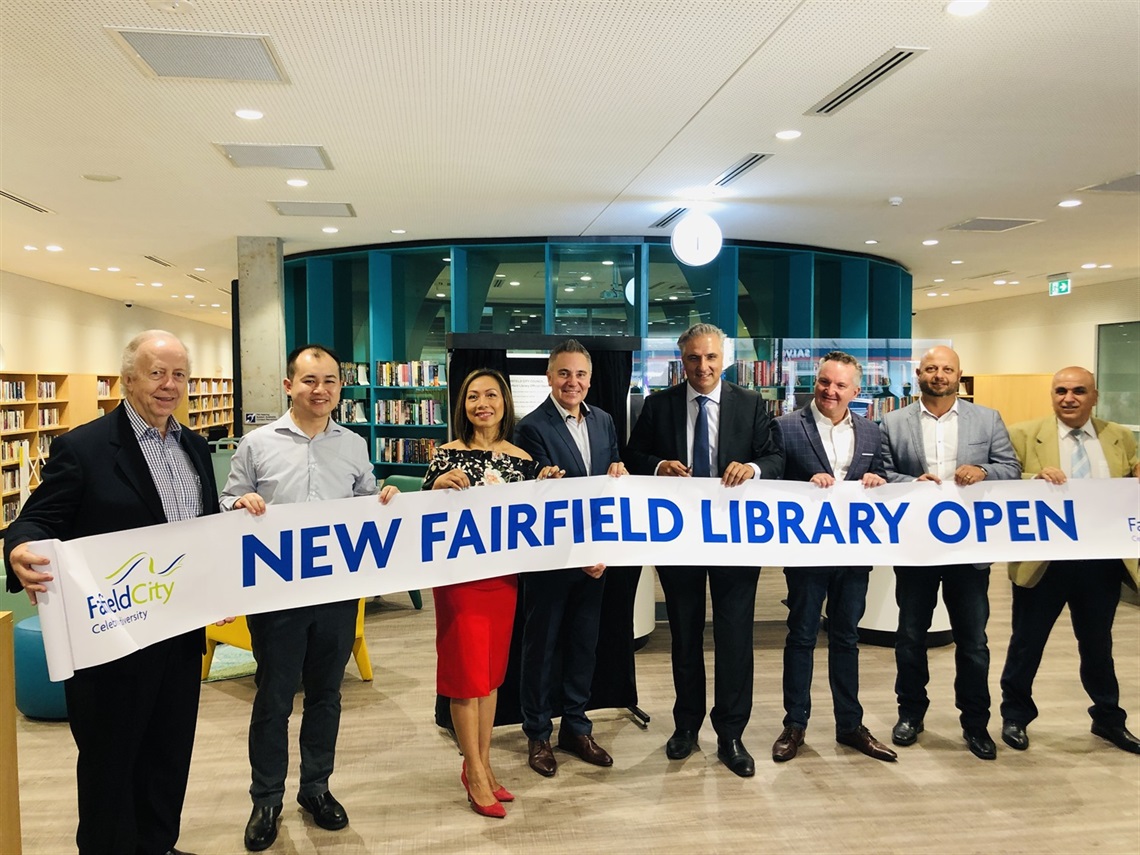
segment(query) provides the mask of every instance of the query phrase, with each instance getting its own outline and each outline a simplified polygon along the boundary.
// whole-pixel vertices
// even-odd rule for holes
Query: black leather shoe
[[[752,757],[738,738],[728,740],[718,740],[717,755],[733,773],[741,777],[752,777],[755,773],[755,765]]]
[[[698,745],[697,732],[689,730],[677,729],[669,739],[666,746],[666,754],[669,759],[677,760],[687,758]]]
[[[247,850],[254,852],[265,850],[275,842],[278,832],[278,822],[282,809],[281,804],[272,806],[257,806],[253,808],[244,833],[244,843]],[[177,849],[170,852],[176,853]]]
[[[963,730],[963,736],[970,751],[977,757],[984,760],[996,760],[996,746],[984,727],[970,727]]]
[[[900,717],[892,730],[892,741],[895,745],[904,746],[908,746],[914,744],[917,740],[918,734],[923,732],[924,725],[922,720],[914,721],[906,718]]]
[[[316,796],[298,795],[298,802],[303,809],[311,814],[317,825],[327,830],[339,830],[348,825],[349,820],[346,812],[342,805],[334,798],[330,792],[327,791]]]
[[[1122,750],[1132,753],[1140,754],[1140,741],[1123,726],[1115,727],[1103,726],[1093,722],[1090,732],[1108,741]]]
[[[1019,724],[1009,720],[1004,720],[1001,733],[1002,740],[1010,747],[1016,750],[1023,751],[1029,747],[1029,739],[1025,728]]]

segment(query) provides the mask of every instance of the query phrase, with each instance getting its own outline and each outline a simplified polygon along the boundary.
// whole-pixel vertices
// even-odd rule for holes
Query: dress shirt
[[[1096,434],[1093,424],[1090,418],[1079,430],[1085,435],[1084,446],[1090,465],[1090,478],[1107,478],[1111,476],[1103,449]],[[1059,455],[1062,470],[1068,478],[1072,476],[1072,456],[1078,441],[1071,436],[1071,429],[1058,419]]]
[[[850,409],[846,410],[844,417],[837,423],[833,423],[830,418],[820,412],[813,398],[810,404],[816,427],[833,474],[836,480],[845,480],[853,458],[854,450],[854,430]]]
[[[164,513],[168,522],[191,519],[201,516],[203,511],[201,481],[188,454],[180,443],[182,427],[173,416],[168,417],[165,436],[142,419],[128,401],[123,400],[128,420],[141,449],[162,504]]]
[[[310,439],[293,421],[288,412],[277,420],[244,436],[232,460],[231,469],[220,502],[223,509],[231,510],[238,499],[246,493],[255,492],[269,504],[278,504],[328,500],[377,494],[377,485],[368,451],[368,444],[364,439],[330,419],[326,429]]]
[[[589,410],[585,402],[579,402],[580,417],[576,417],[561,406],[552,394],[551,401],[559,413],[582,457],[587,473],[591,472],[591,456],[586,416]]]
[[[956,398],[949,411],[939,417],[930,412],[920,400],[920,417],[926,462],[926,472],[933,474],[944,480],[953,479],[957,466],[958,435],[959,421],[958,402]]]

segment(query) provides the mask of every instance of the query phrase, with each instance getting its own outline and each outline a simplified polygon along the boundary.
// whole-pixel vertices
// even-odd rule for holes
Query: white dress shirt
[[[958,401],[956,398],[951,409],[939,417],[930,412],[920,400],[920,417],[926,462],[926,472],[933,474],[944,480],[952,479],[957,468],[957,461],[959,422]]]
[[[586,416],[589,410],[584,401],[579,404],[580,416],[576,417],[561,406],[552,394],[551,400],[560,415],[581,455],[588,475],[591,471],[591,455]]]
[[[849,409],[838,423],[833,423],[830,418],[820,413],[814,398],[810,404],[816,427],[833,474],[836,480],[845,480],[853,459],[854,449],[854,431],[851,413]]]
[[[1084,443],[1085,450],[1090,464],[1090,478],[1106,478],[1111,477],[1107,460],[1090,418],[1080,429],[1085,436]],[[1062,470],[1068,478],[1072,476],[1072,456],[1078,441],[1071,436],[1071,429],[1058,419],[1059,456]]]

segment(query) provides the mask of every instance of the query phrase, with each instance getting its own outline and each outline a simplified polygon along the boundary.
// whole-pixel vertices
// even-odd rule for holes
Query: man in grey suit
[[[753,478],[780,478],[784,468],[783,454],[765,404],[757,393],[721,380],[724,356],[725,333],[709,323],[691,326],[677,341],[687,382],[649,396],[631,434],[626,459],[633,474],[681,477],[717,477],[725,487],[736,487]],[[759,568],[694,566],[657,567],[665,598],[672,639],[672,662],[676,699],[673,710],[675,729],[665,748],[669,759],[682,760],[693,751],[706,713],[706,686],[703,645],[706,605],[706,577],[712,601],[715,652],[714,705],[709,716],[718,737],[718,757],[736,774],[745,778],[755,774],[754,760],[740,741],[751,714],[753,687],[753,634],[755,599]]]
[[[929,704],[926,688],[929,678],[926,639],[941,584],[956,648],[955,696],[965,739],[971,752],[982,760],[996,759],[996,747],[987,730],[990,715],[989,654],[987,637],[989,564],[962,564],[924,567],[896,567],[896,599],[900,614],[895,646],[899,718],[892,732],[892,742],[903,747],[914,743],[923,729],[923,719]],[[939,346],[925,352],[916,371],[921,400],[886,415],[882,424],[884,464],[891,482],[951,480],[962,488],[990,479],[1009,480],[1019,479],[1021,468],[998,412],[957,398],[961,374],[958,354],[948,347]]]
[[[606,564],[529,574],[522,580],[524,620],[522,644],[520,695],[524,731],[528,737],[528,763],[533,770],[548,778],[557,772],[557,761],[551,748],[553,678],[560,670],[563,708],[557,747],[597,766],[612,766],[612,757],[592,738],[592,724],[586,713],[595,666]],[[557,466],[569,477],[597,475],[626,475],[612,418],[600,408],[587,406],[584,399],[590,387],[593,364],[585,347],[572,338],[556,346],[549,355],[547,377],[552,395],[517,424],[514,441],[543,467]]]
[[[878,760],[895,761],[897,754],[874,737],[863,724],[863,710],[858,699],[858,623],[864,614],[870,567],[836,567],[788,567],[784,569],[788,591],[788,630],[783,659],[784,728],[772,747],[772,758],[779,763],[793,759],[804,740],[811,709],[810,693],[814,654],[823,605],[827,601],[828,671],[834,710],[836,741]],[[832,487],[837,480],[859,481],[866,489],[886,484],[879,427],[872,421],[852,414],[848,406],[860,391],[862,372],[857,359],[842,351],[831,351],[823,357],[817,373],[812,401],[804,408],[775,420],[785,454],[785,480],[808,481],[822,488]]]

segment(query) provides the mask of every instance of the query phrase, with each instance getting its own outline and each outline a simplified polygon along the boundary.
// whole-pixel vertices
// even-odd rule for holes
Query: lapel
[[[717,435],[717,453],[716,470],[713,476],[719,476],[734,459],[728,447],[729,443],[729,437],[736,433],[729,421],[735,413],[734,401],[735,391],[734,387],[726,381],[722,380],[719,407],[719,419]]]
[[[167,522],[160,497],[154,484],[145,458],[132,430],[124,405],[120,405],[116,411],[118,422],[116,434],[111,441],[116,468],[122,473],[156,524]],[[191,454],[191,459],[195,460],[195,455]]]
[[[968,402],[957,401],[958,409],[958,443],[956,460],[959,466],[969,461],[969,442],[974,426],[974,412]]]
[[[834,474],[821,440],[810,404],[800,409],[802,426],[811,447],[824,471],[831,475]],[[856,454],[858,451],[858,445],[856,441]],[[859,438],[856,431],[856,440]]]
[[[691,465],[691,450],[688,446],[687,437],[687,402],[688,386],[687,382],[680,383],[670,402],[673,439],[676,458]],[[721,425],[723,426],[723,411]]]
[[[1045,467],[1061,468],[1060,457],[1058,431],[1056,416],[1043,420],[1034,440],[1034,450],[1038,464],[1037,471]]]
[[[911,436],[911,441],[915,460],[919,468],[920,473],[925,472],[927,466],[925,446],[922,431],[921,418],[922,406],[920,401],[914,403],[909,420],[909,429]],[[901,461],[896,461],[896,465],[905,466]]]
[[[879,450],[881,433],[877,425],[864,417],[852,414],[852,422],[854,437],[852,463],[848,469],[847,480],[858,480],[871,469],[875,453]],[[870,454],[869,458],[863,455]]]
[[[542,404],[545,415],[549,421],[553,434],[561,444],[566,459],[573,461],[574,465],[570,468],[578,471],[568,471],[569,475],[581,477],[589,474],[586,470],[585,463],[574,441],[557,408],[549,396]]]

